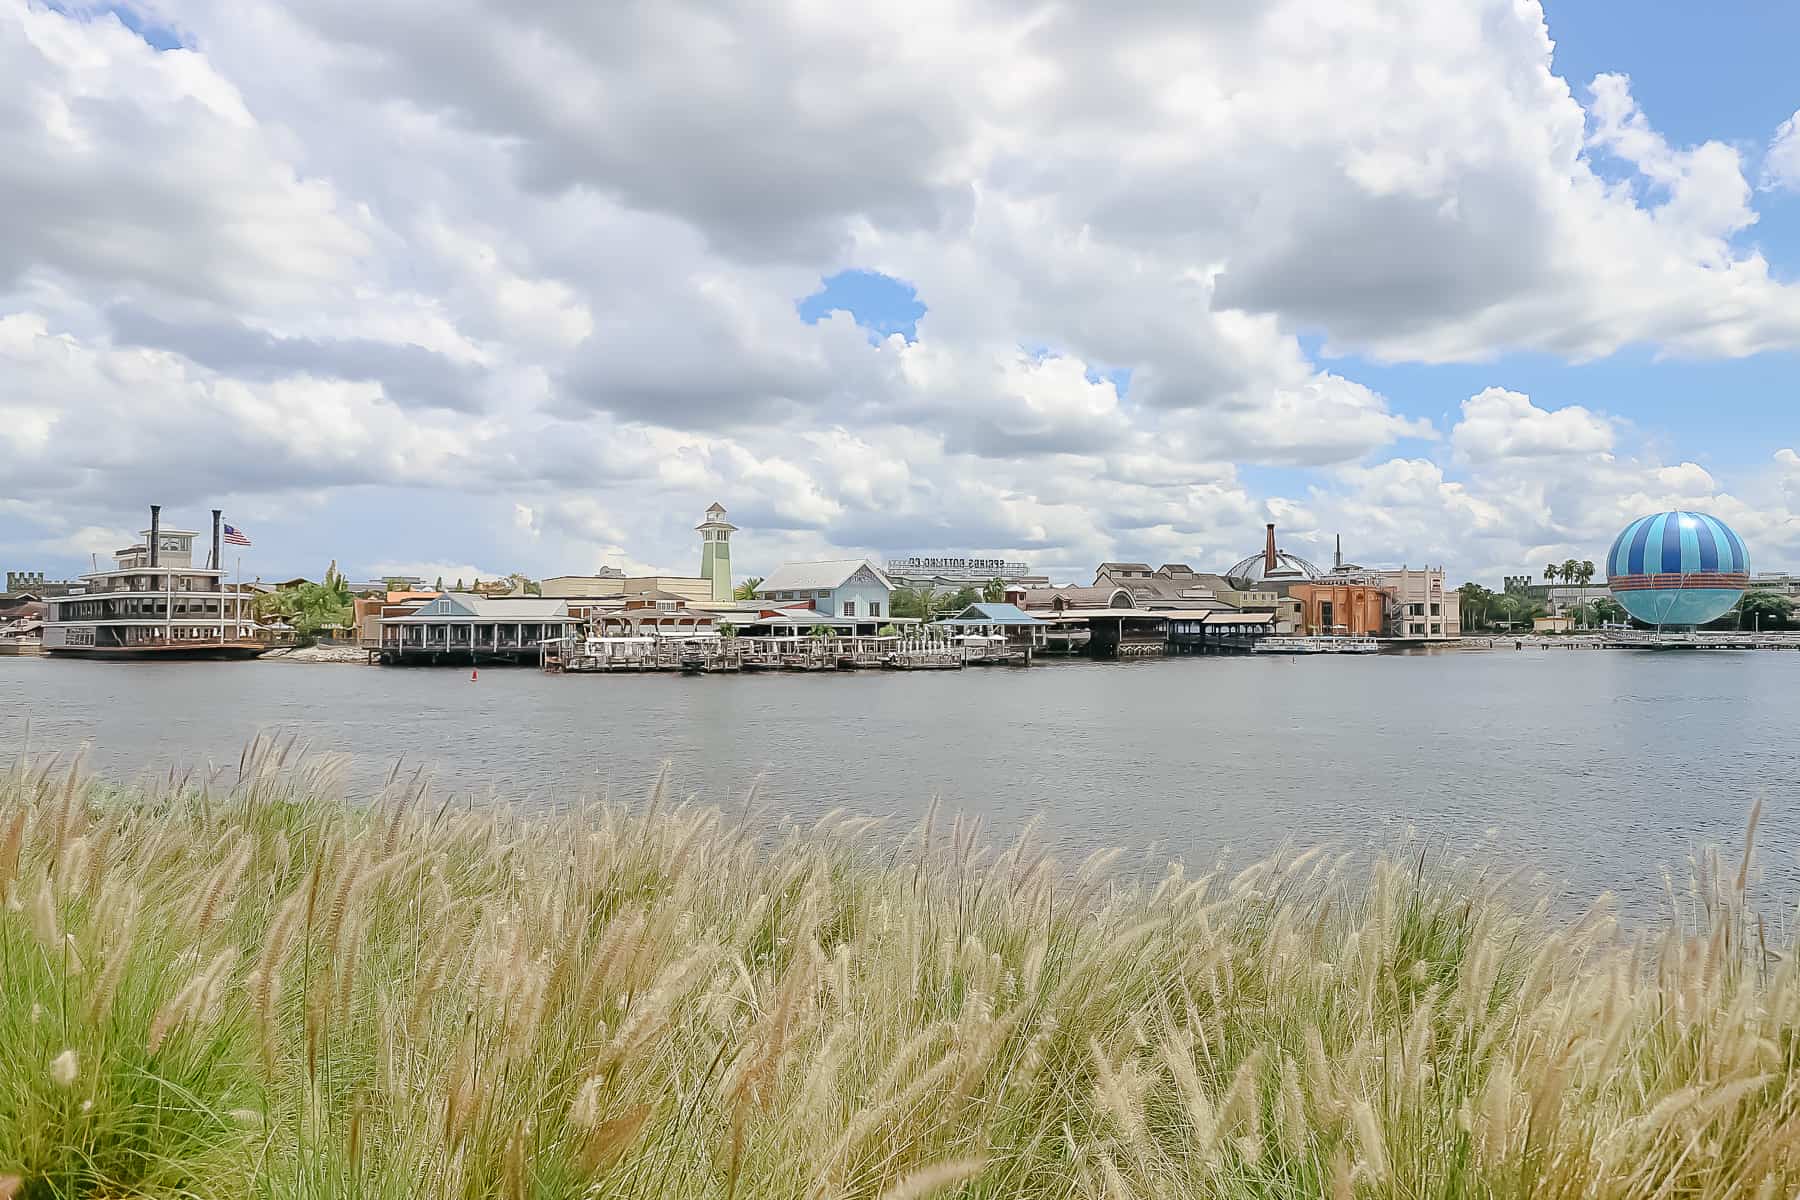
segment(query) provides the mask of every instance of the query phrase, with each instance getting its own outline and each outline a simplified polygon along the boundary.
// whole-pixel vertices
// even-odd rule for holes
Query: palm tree
[[[1006,586],[1004,581],[996,577],[988,582],[982,590],[982,600],[987,603],[1000,603],[1005,600]]]
[[[1552,583],[1560,576],[1560,568],[1554,563],[1548,563],[1544,569],[1544,577],[1547,583]]]
[[[1466,628],[1484,628],[1489,625],[1492,607],[1497,598],[1493,592],[1476,582],[1471,581],[1459,586],[1460,610]]]
[[[757,591],[763,582],[763,578],[751,576],[747,578],[733,590],[734,599],[741,601],[755,600]]]

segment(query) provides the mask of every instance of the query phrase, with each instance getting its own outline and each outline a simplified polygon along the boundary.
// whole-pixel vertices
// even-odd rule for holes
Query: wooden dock
[[[897,670],[960,670],[967,666],[1026,665],[1032,656],[1028,647],[1001,644],[975,645],[968,642],[913,633],[896,637],[768,638],[574,638],[544,643],[540,666],[550,673],[613,673],[678,672],[691,675],[768,671],[801,672],[874,669]]]

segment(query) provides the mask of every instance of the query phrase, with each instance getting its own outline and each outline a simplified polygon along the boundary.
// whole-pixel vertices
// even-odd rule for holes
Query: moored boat
[[[214,509],[211,559],[208,566],[193,566],[193,542],[198,532],[161,527],[160,506],[152,506],[150,528],[142,532],[143,541],[115,552],[116,567],[82,576],[83,591],[48,599],[41,646],[46,655],[110,660],[245,659],[257,657],[269,647],[257,637],[246,595],[227,590],[220,561],[221,512]]]

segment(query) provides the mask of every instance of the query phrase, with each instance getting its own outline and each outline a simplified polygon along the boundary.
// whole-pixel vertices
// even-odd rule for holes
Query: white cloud
[[[1800,110],[1778,127],[1764,158],[1763,171],[1763,185],[1769,188],[1800,190]]]
[[[1474,462],[1543,458],[1604,453],[1613,447],[1615,435],[1613,421],[1578,405],[1552,411],[1537,407],[1526,395],[1499,388],[1489,388],[1461,404],[1461,418],[1451,434],[1451,444],[1459,459]]]
[[[1572,90],[1556,73],[1541,9],[1529,0],[1091,6],[954,0],[876,10],[807,4],[508,5],[497,0],[135,1],[192,48],[158,54],[111,15],[0,1],[0,192],[10,200],[0,259],[0,498],[9,546],[127,521],[146,499],[307,517],[343,530],[347,561],[407,557],[565,572],[613,562],[691,570],[693,522],[715,498],[739,520],[739,565],[804,554],[960,547],[1019,554],[1072,577],[1113,554],[1229,563],[1272,515],[1301,536],[1365,530],[1363,557],[1465,559],[1476,566],[1587,537],[1631,506],[1674,495],[1731,507],[1776,545],[1793,546],[1794,469],[1781,458],[1754,479],[1668,462],[1634,444],[1629,398],[1550,410],[1497,386],[1470,398],[1444,429],[1399,409],[1338,352],[1405,361],[1484,360],[1521,348],[1584,359],[1640,342],[1661,353],[1727,357],[1800,344],[1800,293],[1743,243],[1757,216],[1740,154],[1722,141],[1674,145],[1613,74]],[[905,278],[928,308],[913,338],[870,339],[845,311],[806,325],[794,303],[844,266]],[[1765,184],[1789,180],[1792,121],[1761,163]],[[417,502],[401,517],[364,503],[370,489],[402,489]]]

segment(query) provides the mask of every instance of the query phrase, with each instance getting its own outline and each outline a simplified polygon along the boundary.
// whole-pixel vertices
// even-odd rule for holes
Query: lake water
[[[667,758],[680,792],[731,805],[758,774],[776,811],[805,821],[839,805],[914,822],[938,793],[949,807],[982,813],[994,839],[1009,839],[1034,815],[1066,853],[1118,845],[1207,863],[1224,847],[1245,858],[1287,839],[1362,849],[1416,834],[1501,864],[1540,867],[1583,899],[1610,888],[1631,905],[1656,903],[1663,862],[1676,866],[1705,841],[1738,846],[1751,801],[1765,798],[1761,843],[1765,894],[1800,896],[1800,653],[1505,651],[1376,656],[1208,658],[940,672],[717,676],[546,676],[529,669],[466,671],[287,663],[130,664],[0,657],[0,761],[89,745],[91,768],[118,779],[178,767],[230,766],[257,731],[297,731],[313,748],[354,754],[353,790],[370,791],[397,760],[430,768],[439,792],[538,805],[584,790],[636,799]]]

